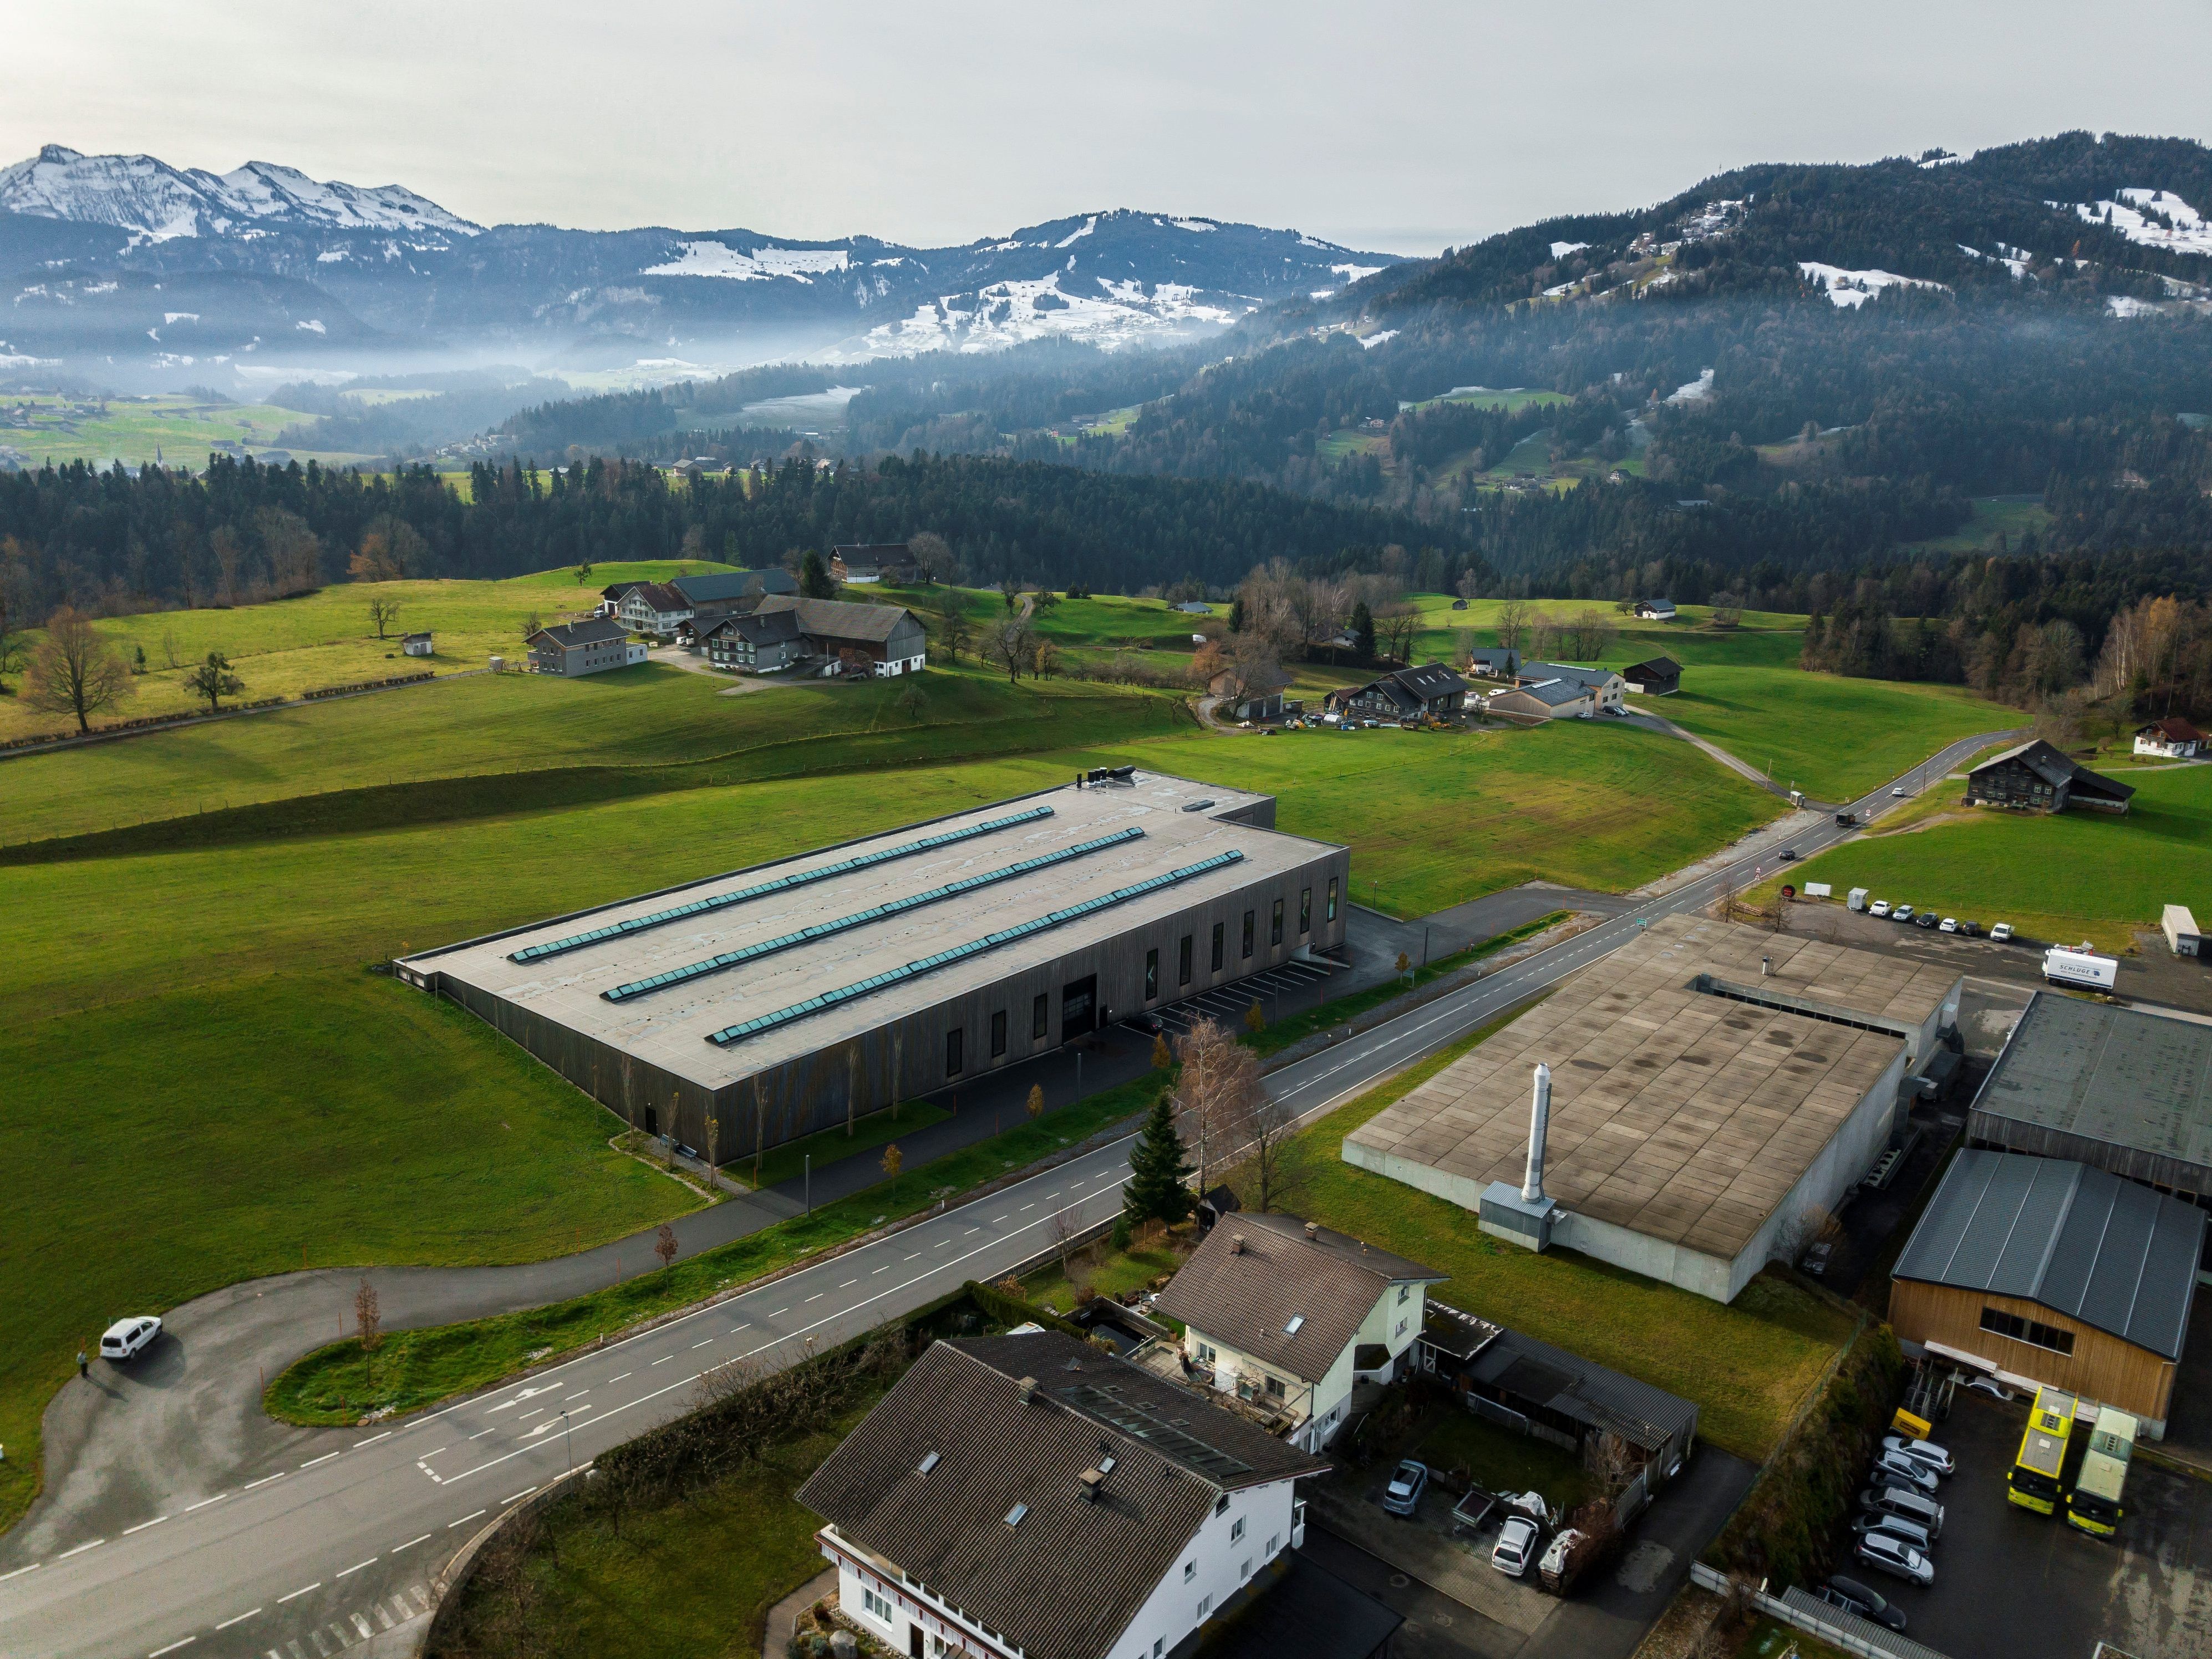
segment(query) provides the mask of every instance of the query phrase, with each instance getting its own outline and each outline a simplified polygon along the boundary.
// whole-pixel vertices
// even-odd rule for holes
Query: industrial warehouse
[[[1540,1249],[1554,1243],[1725,1303],[1775,1255],[1788,1255],[1811,1217],[1831,1210],[1891,1143],[1908,1073],[1955,1021],[1963,979],[1948,969],[1714,921],[1677,915],[1654,922],[1642,938],[1573,975],[1555,994],[1345,1138],[1343,1159],[1476,1211],[1485,1231]]]
[[[1123,1018],[1342,944],[1348,851],[1273,831],[1274,799],[1123,768],[1091,773],[1070,785],[401,959],[394,966],[403,981],[458,1001],[635,1126],[705,1147],[710,1116],[724,1162],[1017,1063]]]

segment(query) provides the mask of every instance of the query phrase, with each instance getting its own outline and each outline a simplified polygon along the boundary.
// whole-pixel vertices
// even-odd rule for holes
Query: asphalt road
[[[968,1279],[995,1279],[1048,1248],[1054,1216],[1081,1224],[1111,1216],[1127,1173],[1126,1139],[890,1237],[527,1379],[385,1430],[309,1431],[208,1421],[196,1446],[188,1416],[172,1422],[180,1443],[152,1469],[139,1462],[128,1482],[93,1480],[84,1501],[48,1507],[0,1548],[0,1657],[255,1655],[317,1659],[377,1638],[423,1613],[429,1583],[458,1547],[502,1510],[574,1465],[684,1412],[702,1370],[741,1357],[772,1361],[837,1341],[929,1302]],[[1702,908],[1774,863],[1772,851],[1713,871],[1555,946],[1269,1075],[1274,1097],[1312,1117],[1628,941],[1651,919]],[[163,1390],[224,1369],[198,1364],[199,1351],[218,1357],[267,1297],[244,1285],[197,1326],[185,1321],[129,1371],[101,1367],[103,1389]],[[1788,839],[1802,856],[1843,838],[1829,815]],[[1919,773],[1933,778],[1994,739],[1984,735],[1954,743]],[[1886,787],[1852,805],[1875,812],[1892,804]],[[97,1436],[82,1449],[88,1468],[100,1468]]]

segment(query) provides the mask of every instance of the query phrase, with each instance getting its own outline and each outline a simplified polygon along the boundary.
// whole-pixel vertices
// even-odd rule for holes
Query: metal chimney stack
[[[1539,1062],[1534,1068],[1531,1123],[1525,1179],[1520,1195],[1524,1202],[1534,1204],[1544,1200],[1543,1176],[1551,1090],[1551,1075],[1547,1065]]]

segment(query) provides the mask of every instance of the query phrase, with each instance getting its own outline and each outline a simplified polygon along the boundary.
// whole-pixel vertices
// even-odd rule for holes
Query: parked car
[[[1492,1553],[1492,1566],[1515,1578],[1524,1576],[1536,1557],[1540,1532],[1534,1522],[1516,1515],[1505,1521]]]
[[[1966,1386],[1969,1390],[1984,1394],[2001,1402],[2010,1403],[2014,1397],[2013,1392],[1990,1377],[1977,1376],[1968,1380]]]
[[[1944,933],[1955,934],[1960,931],[1960,925],[1956,918],[1948,917],[1942,918],[1939,925],[1939,930]]]
[[[1855,1579],[1838,1575],[1832,1577],[1817,1593],[1821,1600],[1874,1622],[1893,1632],[1902,1634],[1906,1627],[1905,1615],[1873,1589]]]
[[[1961,919],[1959,925],[1959,930],[1962,935],[1971,938],[1981,936],[1983,931],[1978,923],[1971,920]]]
[[[1882,1484],[1878,1481],[1859,1494],[1859,1507],[1873,1512],[1896,1516],[1924,1528],[1932,1538],[1940,1538],[1944,1519],[1944,1506],[1915,1489]]]
[[[1164,1033],[1166,1027],[1162,1018],[1155,1013],[1140,1012],[1128,1018],[1124,1023],[1127,1027],[1143,1034],[1158,1036]]]
[[[1933,1540],[1923,1528],[1902,1517],[1875,1512],[1863,1512],[1851,1518],[1850,1526],[1853,1532],[1861,1536],[1877,1532],[1899,1539],[1926,1554],[1932,1554]]]
[[[1856,1552],[1862,1563],[1919,1585],[1932,1583],[1935,1568],[1928,1558],[1912,1546],[1881,1532],[1866,1534],[1858,1539]]]
[[[1933,1496],[1939,1483],[1935,1471],[1927,1465],[1902,1453],[1885,1451],[1876,1458],[1873,1473],[1877,1481],[1887,1478],[1893,1483],[1917,1488],[1923,1495]]]
[[[1869,915],[1877,918],[1886,918],[1890,915],[1892,908],[1888,901],[1877,899],[1869,908]]]
[[[1934,929],[1939,926],[1939,918],[1932,912],[1919,912],[1913,917],[1913,925],[1923,929]]]
[[[100,1352],[103,1358],[118,1363],[128,1361],[149,1346],[160,1334],[161,1324],[158,1317],[148,1316],[125,1317],[111,1325],[100,1338]]]
[[[1411,1459],[1401,1462],[1392,1474],[1382,1499],[1382,1507],[1389,1513],[1407,1516],[1414,1515],[1429,1480],[1429,1471],[1425,1464]]]
[[[1947,1449],[1934,1442],[1892,1434],[1885,1436],[1881,1445],[1885,1452],[1900,1453],[1926,1465],[1940,1476],[1948,1477],[1956,1473],[1955,1461]]]
[[[1893,907],[1890,912],[1890,919],[1902,923],[1911,921],[1915,914],[1914,907],[1909,903],[1899,903]]]
[[[2012,925],[2008,923],[1997,923],[1990,928],[1989,936],[1992,942],[2009,942],[2014,937],[2014,930]]]
[[[1814,1243],[1807,1252],[1801,1264],[1801,1270],[1810,1276],[1823,1277],[1833,1254],[1833,1244],[1826,1240]]]

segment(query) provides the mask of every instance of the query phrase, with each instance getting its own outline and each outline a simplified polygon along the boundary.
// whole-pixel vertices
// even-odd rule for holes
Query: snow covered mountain
[[[88,156],[61,145],[46,145],[37,156],[0,170],[0,210],[82,223],[117,227],[154,242],[180,237],[252,235],[263,223],[408,231],[437,230],[473,237],[481,229],[399,185],[364,188],[340,182],[318,182],[295,169],[256,161],[225,174],[174,168],[149,155]]]
[[[1286,230],[1127,210],[1089,212],[953,248],[919,249],[866,237],[805,241],[739,229],[581,232],[541,225],[477,226],[404,187],[320,183],[291,168],[256,161],[224,174],[174,168],[150,156],[92,156],[51,145],[0,173],[0,362],[30,357],[110,377],[209,378],[210,369],[391,368],[521,362],[541,369],[720,369],[789,356],[842,362],[936,350],[988,351],[1055,336],[1116,349],[1219,331],[1270,300],[1324,295],[1396,262]]]

